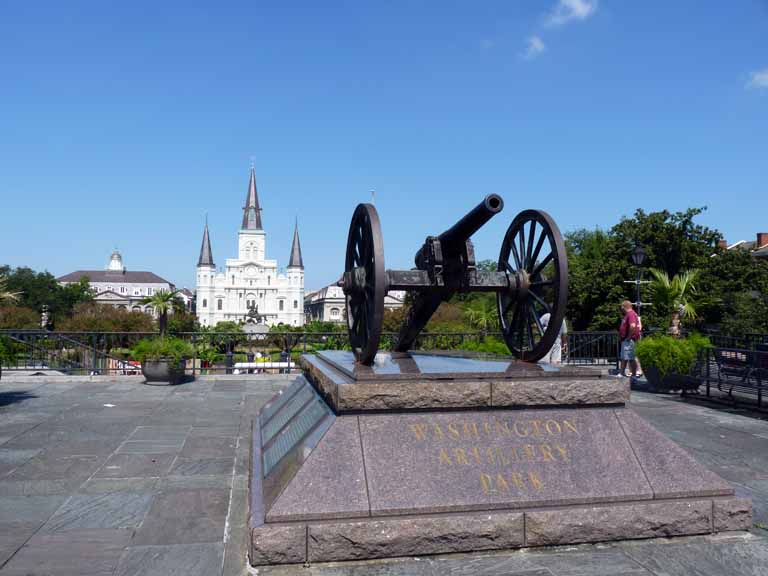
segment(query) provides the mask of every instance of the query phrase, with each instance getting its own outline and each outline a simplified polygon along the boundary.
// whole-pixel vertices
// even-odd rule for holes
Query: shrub
[[[682,339],[664,335],[645,338],[637,343],[636,354],[644,368],[654,368],[659,372],[659,376],[663,378],[670,373],[685,375],[690,373],[694,366],[699,353],[704,348],[711,347],[711,343],[707,337],[695,333]]]
[[[192,357],[194,353],[193,347],[188,343],[182,339],[170,337],[158,337],[139,340],[131,349],[131,354],[134,359],[143,363],[146,359],[167,358],[179,363],[182,359]]]

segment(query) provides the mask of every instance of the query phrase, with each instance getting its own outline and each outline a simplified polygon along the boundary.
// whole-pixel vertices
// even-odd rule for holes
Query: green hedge
[[[690,373],[694,366],[699,353],[702,349],[711,347],[711,343],[707,337],[694,333],[685,338],[675,338],[666,335],[646,337],[637,343],[636,354],[643,367],[652,367],[657,369],[661,378],[670,373],[685,375]]]

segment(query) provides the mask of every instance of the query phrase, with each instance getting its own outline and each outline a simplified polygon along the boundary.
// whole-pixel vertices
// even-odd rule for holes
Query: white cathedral
[[[293,326],[304,326],[304,270],[297,225],[294,230],[293,242],[288,264],[284,273],[279,273],[276,260],[266,259],[266,234],[263,228],[255,177],[255,170],[252,165],[250,175],[246,204],[243,210],[242,225],[238,233],[238,257],[233,259],[227,259],[225,268],[217,272],[213,260],[208,227],[206,222],[197,268],[196,312],[198,320],[202,326],[214,326],[220,321],[251,322],[273,325],[281,323]]]

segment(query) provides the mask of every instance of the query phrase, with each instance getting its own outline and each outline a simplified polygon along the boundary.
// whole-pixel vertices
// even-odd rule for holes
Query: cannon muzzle
[[[450,228],[438,236],[444,251],[454,252],[458,250],[462,250],[465,242],[496,214],[500,212],[503,208],[503,200],[499,195],[493,194],[489,194],[474,208]]]
[[[448,257],[455,256],[463,251],[467,240],[495,215],[503,209],[504,203],[502,198],[496,194],[489,194],[475,207],[451,227],[438,236],[443,254]],[[425,255],[423,249],[416,253],[415,261],[417,268],[423,268]]]

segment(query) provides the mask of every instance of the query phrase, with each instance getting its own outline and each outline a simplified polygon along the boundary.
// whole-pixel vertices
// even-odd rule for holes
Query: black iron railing
[[[158,335],[144,332],[53,332],[42,330],[0,330],[0,364],[5,371],[55,371],[67,374],[140,374],[140,364],[132,359],[129,348],[141,339]],[[187,369],[191,374],[298,371],[297,358],[302,353],[331,349],[349,349],[347,332],[277,332],[262,334],[249,334],[238,332],[190,332],[173,335],[186,340],[194,352],[187,362]],[[611,365],[617,362],[618,338],[614,332],[573,332],[568,334],[566,347],[562,356],[563,363],[590,365]],[[416,350],[448,350],[508,354],[500,333],[421,333],[414,344]],[[396,333],[382,333],[381,350],[391,349],[396,339]]]

